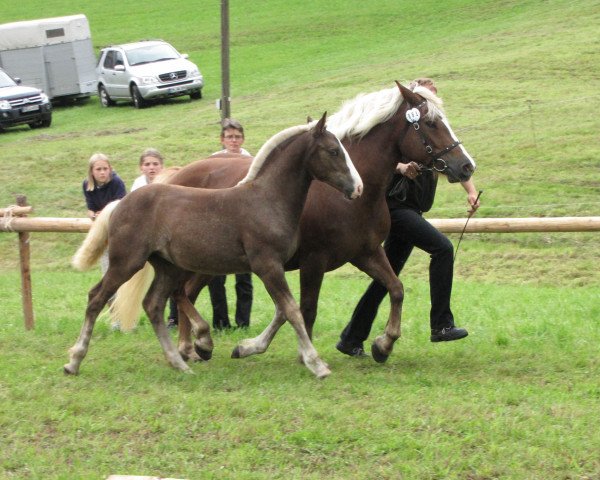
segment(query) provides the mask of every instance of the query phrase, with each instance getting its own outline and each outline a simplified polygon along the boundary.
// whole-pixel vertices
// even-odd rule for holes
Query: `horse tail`
[[[142,312],[142,301],[144,296],[148,290],[154,277],[154,270],[150,263],[146,262],[143,268],[137,272],[117,290],[110,308],[110,315],[113,324],[117,322],[120,326],[121,331],[130,331],[137,326]]]
[[[148,290],[154,277],[154,270],[150,263],[146,262],[143,268],[137,272],[117,290],[109,310],[112,324],[118,323],[120,327],[121,331],[131,331],[137,326],[142,312],[142,303],[144,296]],[[165,169],[158,175],[157,175],[152,183],[169,183],[169,179],[182,168],[180,167],[170,167]]]
[[[108,246],[108,233],[109,221],[112,213],[119,202],[119,199],[108,204],[100,213],[93,223],[84,241],[77,251],[72,260],[72,264],[75,269],[82,271],[87,270],[97,263],[99,259]]]

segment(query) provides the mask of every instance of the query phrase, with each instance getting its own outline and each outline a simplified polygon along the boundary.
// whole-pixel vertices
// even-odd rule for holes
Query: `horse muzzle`
[[[363,191],[363,185],[362,181],[358,181],[360,182],[355,182],[355,183],[354,187],[345,192],[345,195],[347,199],[352,200],[357,198],[361,196]]]
[[[356,198],[360,197],[362,194],[363,185],[362,182],[359,182],[356,186],[352,192],[348,197],[350,200],[354,200]]]
[[[475,171],[475,167],[472,162],[468,161],[459,166],[453,165],[449,163],[446,167],[444,172],[446,175],[450,183],[454,183],[468,181],[471,177]]]

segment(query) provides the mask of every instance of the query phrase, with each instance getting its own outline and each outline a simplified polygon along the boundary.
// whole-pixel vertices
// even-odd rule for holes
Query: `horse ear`
[[[422,98],[411,90],[407,88],[401,84],[397,81],[395,82],[399,89],[403,98],[412,106],[416,106],[422,102]]]
[[[313,134],[314,136],[318,136],[323,134],[326,128],[326,120],[327,112],[324,112],[323,116],[321,118],[318,122],[313,129]]]
[[[312,122],[313,122],[313,120],[311,116],[307,116],[307,124],[308,124]]]

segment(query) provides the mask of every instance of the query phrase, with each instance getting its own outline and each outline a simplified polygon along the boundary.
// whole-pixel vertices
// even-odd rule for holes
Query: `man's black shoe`
[[[437,342],[458,340],[468,336],[467,330],[463,328],[458,328],[454,326],[449,326],[451,327],[446,327],[440,330],[436,330],[432,329],[430,338],[431,342]]]
[[[168,320],[167,327],[168,329],[172,329],[177,328],[178,324],[178,322],[177,320],[173,318],[169,318]]]
[[[368,357],[368,355],[365,351],[362,345],[355,346],[346,344],[341,341],[336,344],[336,349],[342,353],[354,357]]]

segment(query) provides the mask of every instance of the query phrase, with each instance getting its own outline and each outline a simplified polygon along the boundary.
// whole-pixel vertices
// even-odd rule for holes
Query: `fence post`
[[[30,253],[29,232],[19,232],[19,244],[20,264],[21,276],[22,298],[24,317],[24,325],[26,330],[30,330],[34,328],[35,324],[34,317],[32,297],[32,288],[30,266]],[[16,201],[17,205],[23,207],[27,206],[27,200],[25,195],[16,195]]]

